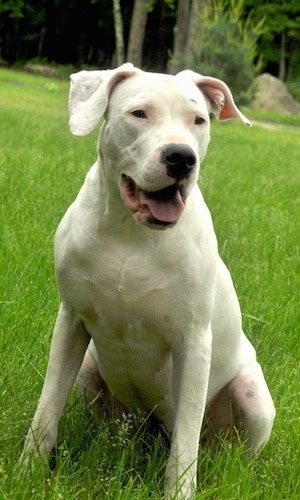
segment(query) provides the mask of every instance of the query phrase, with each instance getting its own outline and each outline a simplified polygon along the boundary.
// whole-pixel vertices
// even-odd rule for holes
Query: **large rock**
[[[267,73],[264,73],[256,78],[254,86],[254,98],[251,104],[251,107],[262,110],[279,112],[286,114],[300,114],[300,103],[293,99],[284,83],[279,79]]]

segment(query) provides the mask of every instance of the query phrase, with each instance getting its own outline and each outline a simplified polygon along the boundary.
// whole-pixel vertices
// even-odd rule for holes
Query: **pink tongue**
[[[177,221],[181,215],[184,209],[184,204],[179,192],[178,190],[169,200],[167,200],[152,198],[150,193],[148,193],[141,191],[140,195],[140,199],[141,203],[147,206],[154,217],[160,221],[165,222],[171,223]]]

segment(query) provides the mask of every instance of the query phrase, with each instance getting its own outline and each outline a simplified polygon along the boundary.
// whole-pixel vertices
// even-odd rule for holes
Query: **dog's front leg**
[[[61,305],[56,322],[53,334],[48,365],[45,379],[39,402],[32,422],[26,437],[24,448],[20,461],[27,461],[31,451],[36,455],[45,455],[50,453],[56,443],[58,423],[79,369],[90,338],[82,326],[78,317]]]
[[[197,463],[200,433],[205,409],[211,359],[211,325],[200,332],[182,338],[182,341],[173,348],[173,387],[174,409],[174,426],[172,435],[170,455],[167,466],[166,474],[165,493],[166,498],[174,498],[191,499],[195,494],[196,488]]]

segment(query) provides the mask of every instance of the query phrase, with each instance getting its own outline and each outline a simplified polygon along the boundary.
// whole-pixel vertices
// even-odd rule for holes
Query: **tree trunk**
[[[168,63],[168,72],[172,74],[176,73],[181,70],[186,68],[186,65],[190,63],[201,50],[203,35],[203,24],[202,19],[205,11],[211,5],[211,0],[178,0],[178,4],[176,18],[176,24],[174,30],[174,36],[173,53],[171,58]]]
[[[184,54],[188,60],[190,59],[194,59],[193,55],[198,55],[201,50],[202,41],[203,35],[203,26],[201,13],[203,13],[205,6],[208,2],[208,0],[192,0],[191,3],[190,11],[188,28],[185,46]]]
[[[279,78],[280,80],[285,81],[286,75],[286,33],[284,29],[281,34],[280,56],[279,69]]]
[[[116,56],[116,65],[119,66],[124,63],[125,59],[124,41],[123,32],[123,27],[121,11],[120,6],[120,0],[113,0],[114,25],[115,32],[116,48],[115,54]]]
[[[168,72],[171,74],[175,74],[181,69],[183,69],[182,66],[185,50],[189,22],[190,4],[190,0],[178,0],[178,3],[176,15],[176,23],[174,29],[174,34],[173,51],[172,56],[168,63]]]
[[[131,21],[130,29],[128,46],[127,51],[127,61],[133,63],[136,67],[141,67],[142,63],[143,44],[147,20],[148,14],[147,8],[148,0],[135,0],[133,10]]]

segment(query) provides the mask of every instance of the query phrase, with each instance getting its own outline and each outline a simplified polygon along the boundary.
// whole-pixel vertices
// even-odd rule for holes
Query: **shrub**
[[[300,78],[296,78],[298,79],[288,82],[287,81],[287,85],[288,89],[293,97],[293,98],[299,102],[300,102]]]
[[[264,19],[255,24],[252,20],[251,11],[245,18],[244,9],[244,0],[233,0],[225,3],[220,0],[212,0],[212,2],[204,3],[204,7],[198,15],[201,16],[202,36],[185,57],[184,65],[193,68],[200,73],[216,77],[225,81],[231,89],[238,104],[247,104],[251,97],[249,89],[261,67],[261,60],[258,56],[257,49],[257,41],[263,30]]]

